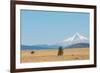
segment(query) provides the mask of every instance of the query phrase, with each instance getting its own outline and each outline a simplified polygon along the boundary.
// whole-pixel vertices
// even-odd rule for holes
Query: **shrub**
[[[58,56],[63,56],[63,48],[60,46],[58,49]]]
[[[31,50],[31,54],[34,54],[36,52],[32,51]]]

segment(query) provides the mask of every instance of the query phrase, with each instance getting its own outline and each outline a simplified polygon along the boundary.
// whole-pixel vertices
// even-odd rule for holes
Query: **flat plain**
[[[60,61],[75,60],[85,60],[89,59],[89,48],[65,48],[63,51],[63,55],[62,56],[58,56],[58,49],[51,49],[37,50],[21,50],[20,54],[21,52],[21,59],[20,59],[22,64],[23,63],[30,62],[28,63],[33,62],[45,62]]]

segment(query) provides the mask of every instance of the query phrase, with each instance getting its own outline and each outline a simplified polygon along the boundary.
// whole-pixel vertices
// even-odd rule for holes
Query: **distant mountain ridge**
[[[34,50],[46,49],[55,49],[59,47],[55,45],[31,45],[33,46],[25,45],[21,45],[21,50],[31,50],[36,49]]]
[[[40,45],[36,46],[35,45],[33,46],[21,45],[21,50],[34,50],[47,49],[57,49],[61,46],[56,45],[54,46],[55,45],[48,46],[44,45],[46,46],[40,46],[42,45],[38,46]],[[76,43],[78,44],[74,44],[67,46],[62,47],[64,46],[61,47],[65,48],[88,48],[89,46],[89,44],[87,43]]]
[[[89,46],[89,44],[87,43],[79,43],[71,45],[70,45],[65,48],[88,48]]]

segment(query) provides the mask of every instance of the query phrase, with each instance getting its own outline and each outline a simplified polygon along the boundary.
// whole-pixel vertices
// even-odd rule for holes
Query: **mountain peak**
[[[73,36],[66,39],[62,41],[62,44],[67,45],[65,44],[71,45],[69,44],[82,43],[89,43],[88,37],[87,39],[86,37],[82,35],[77,32],[76,32]]]
[[[80,35],[77,31],[72,37],[66,38],[68,39],[63,40],[63,42],[68,42],[71,41],[69,42],[74,41],[79,41],[88,40],[88,38],[84,37],[86,36]]]
[[[66,46],[78,43],[89,43],[89,42],[88,38],[82,35],[77,32],[71,37],[67,38],[60,42],[58,44],[62,46]]]
[[[81,35],[77,32],[74,36],[73,34],[73,40],[89,40],[87,38]]]

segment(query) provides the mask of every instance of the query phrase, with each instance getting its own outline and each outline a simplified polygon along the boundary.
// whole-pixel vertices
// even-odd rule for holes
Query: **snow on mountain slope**
[[[66,46],[78,43],[89,43],[89,42],[88,38],[82,35],[81,36],[78,32],[76,33],[71,37],[65,39],[59,43],[61,46]]]

